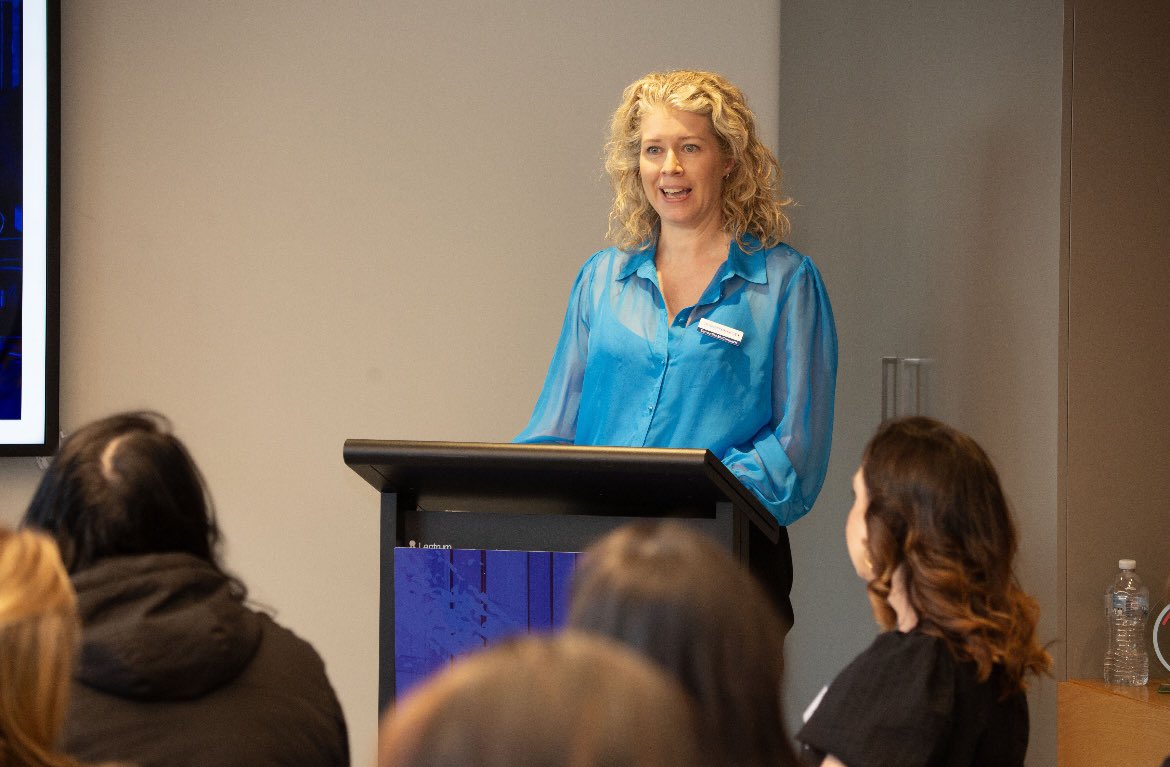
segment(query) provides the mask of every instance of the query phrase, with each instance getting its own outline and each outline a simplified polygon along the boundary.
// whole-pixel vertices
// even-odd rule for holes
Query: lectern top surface
[[[726,502],[739,509],[771,538],[778,536],[778,524],[759,502],[709,450],[701,449],[601,447],[550,445],[347,439],[344,450],[345,462],[381,493],[394,492],[427,510],[506,510],[516,513],[626,514],[643,510],[646,516],[682,515],[699,516],[713,515],[715,503]]]

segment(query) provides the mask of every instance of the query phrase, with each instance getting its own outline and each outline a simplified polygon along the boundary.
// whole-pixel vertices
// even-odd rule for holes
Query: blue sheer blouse
[[[596,253],[583,265],[573,286],[556,350],[531,420],[515,442],[621,446],[709,448],[756,495],[781,524],[788,525],[809,511],[824,481],[831,443],[837,361],[837,341],[831,306],[819,273],[812,261],[786,245],[747,253],[733,240],[728,255],[695,306],[681,309],[671,323],[658,282],[653,249],[631,253],[612,247]]]

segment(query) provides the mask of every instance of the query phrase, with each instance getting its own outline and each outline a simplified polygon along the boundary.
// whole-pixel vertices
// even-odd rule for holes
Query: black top
[[[883,633],[832,682],[816,710],[796,738],[821,754],[831,754],[850,767],[890,767],[991,765],[1009,767],[1023,765],[1030,733],[1026,696],[1019,691],[1000,701],[995,671],[987,682],[978,682],[974,663],[956,661],[943,640],[914,631],[907,633],[892,631]]]

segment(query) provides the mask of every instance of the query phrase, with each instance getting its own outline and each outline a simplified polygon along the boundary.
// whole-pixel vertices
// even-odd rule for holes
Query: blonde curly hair
[[[22,767],[81,767],[77,761],[54,750],[66,713],[71,673],[80,632],[75,595],[54,543],[47,536],[28,530],[15,532],[0,528],[0,764]]]
[[[725,230],[746,250],[751,249],[743,237],[753,234],[764,248],[775,246],[790,232],[790,223],[783,210],[792,200],[781,196],[780,184],[781,172],[775,156],[757,137],[754,117],[739,89],[717,73],[687,70],[648,74],[627,87],[612,119],[610,136],[605,146],[605,164],[614,192],[607,238],[625,250],[645,249],[654,242],[660,219],[643,192],[639,169],[642,116],[663,106],[707,116],[723,153],[733,160],[733,167],[722,188],[722,211]]]

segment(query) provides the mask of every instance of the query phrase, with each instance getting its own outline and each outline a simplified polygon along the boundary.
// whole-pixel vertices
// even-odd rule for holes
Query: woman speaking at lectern
[[[530,422],[516,442],[710,449],[784,526],[808,513],[823,483],[830,451],[837,358],[835,326],[826,290],[812,261],[781,241],[789,230],[777,161],[756,135],[755,121],[739,89],[717,74],[694,71],[649,74],[625,88],[606,147],[606,166],[614,192],[608,236],[615,245],[595,253],[581,269],[574,284],[553,360]],[[785,530],[777,546],[753,529],[749,548],[752,566],[790,622],[791,559]]]

